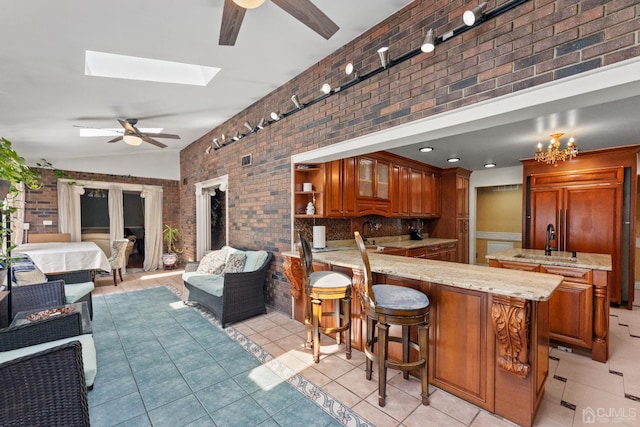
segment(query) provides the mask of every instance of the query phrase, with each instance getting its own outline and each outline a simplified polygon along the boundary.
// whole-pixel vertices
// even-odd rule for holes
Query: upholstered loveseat
[[[263,250],[255,251],[250,250],[244,251],[226,246],[219,250],[210,252],[203,257],[200,263],[187,263],[183,277],[184,285],[189,292],[187,301],[198,303],[211,311],[219,320],[224,328],[227,323],[239,321],[257,315],[266,313],[264,290],[266,277],[272,257],[271,253]]]

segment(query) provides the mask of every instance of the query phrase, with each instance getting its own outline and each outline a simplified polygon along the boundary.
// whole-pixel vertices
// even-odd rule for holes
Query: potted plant
[[[0,138],[0,201],[4,200],[8,194],[17,194],[16,184],[24,183],[27,188],[32,189],[36,189],[40,187],[40,183],[41,177],[38,171],[30,168],[22,157],[14,150],[10,141],[4,138]]]
[[[176,247],[176,243],[179,241],[181,236],[179,230],[169,224],[165,224],[163,231],[163,240],[166,242],[167,252],[162,255],[163,265],[165,269],[175,268],[178,260],[178,254],[182,252]]]

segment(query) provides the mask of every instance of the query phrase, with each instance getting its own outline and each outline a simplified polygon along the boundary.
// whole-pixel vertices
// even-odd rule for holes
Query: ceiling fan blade
[[[164,148],[168,146],[148,136],[144,135],[140,138],[142,138],[142,140],[146,142],[156,146],[160,148]]]
[[[123,136],[119,136],[113,139],[108,141],[108,143],[114,143],[119,141],[123,139]]]
[[[272,0],[272,2],[285,11],[326,39],[328,39],[336,33],[339,29],[338,25],[334,22],[316,6],[309,0]]]
[[[219,45],[234,46],[236,41],[246,10],[235,3],[231,0],[225,0],[224,5],[219,40]]]
[[[180,139],[180,135],[161,133],[147,133],[143,135],[156,138],[163,138]]]

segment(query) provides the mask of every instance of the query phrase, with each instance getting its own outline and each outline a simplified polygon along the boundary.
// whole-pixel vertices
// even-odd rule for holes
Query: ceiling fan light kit
[[[393,60],[389,60],[389,46],[384,46],[377,50],[381,64],[380,67],[360,77],[352,61],[345,65],[345,74],[349,76],[353,75],[353,79],[347,83],[332,90],[330,83],[324,83],[321,88],[322,95],[303,105],[296,94],[292,95],[291,99],[296,109],[283,113],[276,110],[270,113],[271,122],[262,119],[256,128],[251,128],[250,133],[254,133],[268,125],[316,103],[343,90],[347,89],[384,71],[408,60],[420,54],[433,52],[438,45],[475,27],[486,21],[497,17],[530,0],[512,0],[485,13],[487,3],[483,2],[474,8],[465,12],[463,19],[464,24],[448,32],[442,36],[435,37],[433,28],[427,30],[424,41],[419,48],[412,50]],[[272,2],[294,16],[298,17],[289,9],[316,7],[308,0],[272,0]],[[246,7],[242,6],[243,0],[225,0],[225,6],[223,14],[223,27],[225,23],[225,17],[235,8],[240,9],[243,17]],[[245,0],[249,3],[261,5],[265,0]],[[237,133],[233,140],[238,140],[247,135]],[[240,17],[234,37],[234,42],[242,19]],[[459,161],[459,158],[453,157],[447,160],[451,162]],[[220,44],[222,44],[223,34],[223,29],[221,29]],[[222,146],[226,145],[224,133],[222,139]],[[249,122],[245,122],[244,127],[250,128]],[[304,20],[297,18],[309,26]],[[338,29],[336,25],[334,33]],[[319,14],[325,15],[318,10]]]
[[[267,0],[233,0],[233,2],[239,6],[244,8],[247,9],[253,9],[258,7],[262,5]]]
[[[137,146],[141,145],[143,139],[138,136],[134,135],[124,135],[123,138],[124,142],[129,145],[133,146]]]

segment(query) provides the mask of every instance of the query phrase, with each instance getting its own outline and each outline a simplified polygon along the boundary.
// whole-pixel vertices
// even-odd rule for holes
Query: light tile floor
[[[270,313],[230,325],[234,329],[258,345],[280,362],[300,374],[338,401],[366,420],[377,426],[422,426],[426,425],[469,426],[511,426],[512,424],[443,391],[432,387],[429,406],[422,406],[418,398],[420,388],[418,380],[404,381],[400,373],[390,370],[387,404],[384,408],[377,407],[377,386],[375,380],[367,381],[363,372],[364,354],[354,350],[351,360],[346,360],[343,349],[327,338],[322,344],[322,361],[318,364],[313,364],[310,350],[304,348],[306,333],[303,325],[278,312]],[[612,308],[610,322],[610,360],[605,364],[592,361],[590,357],[552,349],[550,356],[550,374],[547,380],[545,396],[534,425],[540,426],[625,425],[640,425],[640,306],[630,310]],[[111,276],[99,277],[96,281],[95,295],[104,295],[165,285],[171,285],[184,293],[180,270],[147,273],[125,274],[125,281],[114,287]]]

